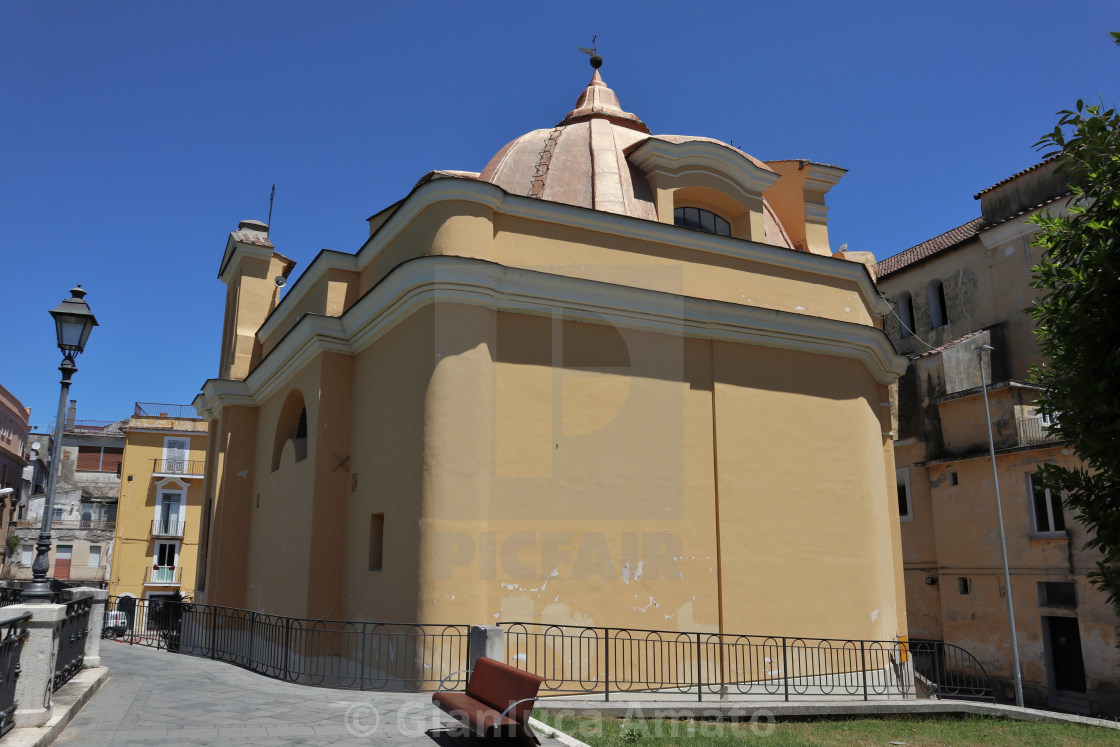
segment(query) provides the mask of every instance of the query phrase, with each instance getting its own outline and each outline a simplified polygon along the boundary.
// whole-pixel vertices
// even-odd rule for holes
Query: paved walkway
[[[110,669],[110,678],[54,743],[87,747],[124,747],[128,745],[342,745],[375,745],[379,747],[494,747],[505,742],[450,736],[443,731],[455,722],[432,706],[429,694],[376,693],[318,688],[276,681],[225,663],[105,640],[101,648],[102,664]],[[542,744],[558,747],[560,742],[542,738]]]

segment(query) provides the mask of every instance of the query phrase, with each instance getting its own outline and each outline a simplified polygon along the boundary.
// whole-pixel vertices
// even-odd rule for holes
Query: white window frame
[[[89,545],[88,562],[88,567],[100,567],[103,554],[103,545],[93,545]],[[93,549],[97,547],[97,562],[93,563],[94,556]]]
[[[910,522],[914,521],[914,515],[909,467],[896,468],[896,498],[898,486],[905,486],[905,491],[907,512],[904,516],[901,512],[899,517],[901,522]]]
[[[172,478],[164,478],[156,483],[157,491],[153,517],[153,521],[157,522],[161,519],[162,513],[162,505],[164,502],[164,493],[178,494],[180,497],[179,503],[180,509],[180,515],[179,522],[184,522],[188,497],[188,485],[178,479]]]
[[[1069,536],[1068,529],[1056,530],[1052,528],[1055,524],[1053,510],[1053,493],[1049,487],[1042,488],[1044,492],[1048,523],[1051,528],[1043,530],[1038,527],[1038,517],[1035,509],[1034,494],[1035,490],[1033,473],[1028,473],[1028,506],[1033,537],[1062,538]],[[1063,524],[1067,523],[1063,512]],[[1061,504],[1060,495],[1058,504]]]
[[[186,465],[190,463],[191,442],[188,436],[183,436],[175,435],[173,436],[165,436],[164,440],[162,456],[166,469],[166,462],[176,459],[170,456],[170,443],[174,441],[184,443],[183,456],[181,460],[183,463],[183,473],[187,472]]]

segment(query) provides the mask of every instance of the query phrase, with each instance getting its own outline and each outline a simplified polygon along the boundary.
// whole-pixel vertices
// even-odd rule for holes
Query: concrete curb
[[[15,728],[3,738],[3,747],[45,747],[53,742],[68,724],[108,679],[109,671],[107,667],[95,667],[82,670],[52,696],[52,715],[44,726],[32,728]]]
[[[598,701],[550,699],[537,700],[536,708],[550,712],[619,717],[644,718],[750,720],[754,718],[799,718],[823,716],[861,716],[962,714],[991,716],[1023,721],[1069,723],[1106,728],[1120,731],[1120,723],[1109,720],[1007,705],[964,701],[907,701],[823,702],[818,701],[738,703],[690,703],[666,701]]]
[[[529,725],[536,731],[554,739],[569,747],[590,747],[589,745],[557,729],[534,718],[529,717]]]

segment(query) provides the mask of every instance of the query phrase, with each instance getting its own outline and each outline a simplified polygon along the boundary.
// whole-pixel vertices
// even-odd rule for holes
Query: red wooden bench
[[[473,733],[485,737],[514,734],[523,744],[539,745],[540,741],[527,722],[543,678],[489,658],[479,657],[470,676],[464,693],[440,690],[433,694],[432,700],[435,705],[455,718]],[[443,680],[441,686],[455,674]]]

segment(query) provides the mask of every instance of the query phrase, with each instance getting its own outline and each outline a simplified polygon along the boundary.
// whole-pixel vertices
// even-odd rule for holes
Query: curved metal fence
[[[934,641],[917,642],[810,638],[567,626],[515,622],[499,624],[505,629],[506,663],[546,678],[541,690],[553,694],[601,694],[609,701],[611,694],[653,693],[697,698],[738,696],[780,700],[838,697],[864,699],[900,699],[924,697],[994,700],[992,684],[979,662],[962,648]]]
[[[104,635],[131,643],[228,662],[266,676],[300,684],[347,689],[405,691],[435,690],[443,679],[468,668],[467,654],[469,625],[431,625],[322,620],[285,617],[228,607],[161,600],[145,600],[128,597],[110,597]],[[457,674],[446,683],[451,687],[465,687],[466,676]]]
[[[17,705],[15,699],[16,684],[20,671],[20,656],[27,631],[27,627],[31,617],[30,612],[5,622],[0,628],[0,738],[14,727],[14,716]]]

